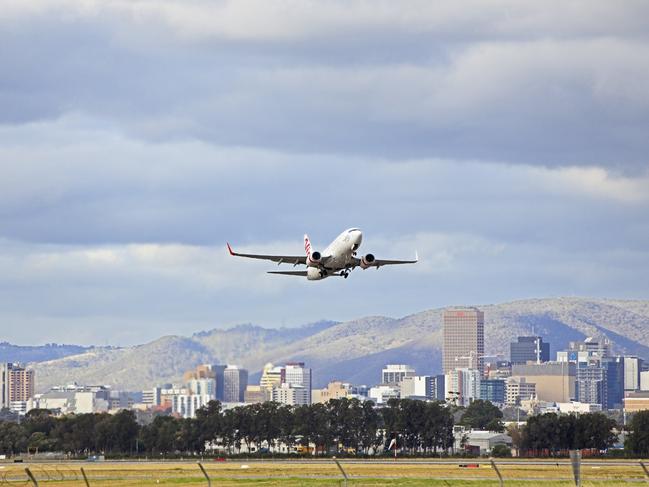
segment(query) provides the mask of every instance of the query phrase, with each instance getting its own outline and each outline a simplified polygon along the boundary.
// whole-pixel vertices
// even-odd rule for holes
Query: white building
[[[310,404],[310,391],[301,385],[296,385],[285,383],[278,386],[274,386],[272,390],[272,401],[288,405],[306,405]]]
[[[191,418],[195,417],[196,411],[209,403],[213,399],[211,396],[204,394],[179,394],[172,396],[172,413],[177,414],[185,418]]]
[[[649,371],[642,371],[640,374],[640,390],[643,391],[649,391]]]
[[[582,414],[602,411],[602,404],[586,403],[572,401],[565,403],[556,403],[556,405],[558,412],[566,414]]]
[[[505,445],[511,448],[512,444],[512,438],[507,434],[489,431],[479,430],[464,431],[459,429],[454,432],[455,442],[455,449],[460,450],[463,448],[469,449],[470,447],[479,448],[480,455],[489,454],[496,445]]]
[[[636,391],[640,389],[640,375],[644,360],[635,356],[624,356],[624,391]]]
[[[369,398],[377,404],[383,404],[387,403],[391,399],[400,399],[400,389],[398,385],[390,384],[382,384],[377,386],[371,387],[369,391]]]
[[[109,410],[110,403],[108,397],[100,392],[94,391],[54,390],[48,391],[50,392],[35,395],[33,399],[27,402],[26,409],[48,409],[56,413],[63,414],[85,414],[90,413],[105,412]]]
[[[480,398],[480,390],[481,374],[479,370],[466,368],[460,368],[449,371],[446,375],[445,382],[446,397],[447,401],[454,402],[461,406],[467,406],[474,400]]]
[[[281,375],[281,385],[285,384],[293,386],[300,386],[306,391],[307,397],[307,404],[311,404],[312,374],[311,368],[306,368],[304,362],[289,362],[282,368]]]
[[[382,370],[382,384],[396,384],[402,381],[406,377],[411,377],[415,376],[415,369],[407,365],[399,364],[389,364],[384,368]]]
[[[400,389],[400,398],[419,397],[424,397],[430,399],[434,399],[434,378],[431,376],[404,376],[399,383]]]

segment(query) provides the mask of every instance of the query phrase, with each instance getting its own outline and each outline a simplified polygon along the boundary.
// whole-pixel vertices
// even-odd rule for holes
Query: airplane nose
[[[362,232],[360,231],[356,231],[354,234],[353,239],[354,237],[354,242],[356,245],[360,245],[362,241]]]

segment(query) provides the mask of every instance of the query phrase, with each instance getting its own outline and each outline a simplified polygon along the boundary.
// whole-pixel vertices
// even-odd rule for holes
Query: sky
[[[371,315],[402,316],[434,307],[502,302],[533,297],[577,296],[647,299],[649,291],[649,1],[459,1],[159,0],[3,0],[0,14],[0,339],[20,344],[63,343],[125,345],[140,343],[168,334],[183,334],[248,322],[268,326],[295,326],[323,319],[346,320]],[[348,280],[333,278],[318,282],[265,274],[276,264],[232,258],[226,253],[226,240],[238,251],[301,254],[303,233],[309,233],[315,249],[321,249],[348,226],[364,230],[362,250],[383,258],[420,258],[418,265],[354,271]]]

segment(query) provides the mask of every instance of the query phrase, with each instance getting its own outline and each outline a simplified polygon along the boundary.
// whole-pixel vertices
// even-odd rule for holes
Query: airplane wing
[[[273,274],[288,275],[293,276],[297,276],[306,277],[307,275],[307,271],[269,271],[266,273]]]
[[[414,260],[398,260],[376,259],[371,262],[372,263],[367,263],[368,267],[374,267],[378,268],[385,265],[411,264],[418,263],[418,255],[416,254]],[[361,266],[361,259],[355,258],[354,260],[356,266]]]
[[[295,266],[299,264],[306,265],[306,256],[287,256],[271,255],[249,254],[238,253],[233,251],[231,247],[228,242],[227,247],[230,255],[235,256],[250,258],[273,261],[279,264],[285,263],[289,264],[293,264]]]

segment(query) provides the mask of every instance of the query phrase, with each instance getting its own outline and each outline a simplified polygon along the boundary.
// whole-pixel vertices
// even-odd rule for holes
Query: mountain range
[[[381,368],[388,363],[404,363],[415,367],[419,374],[441,373],[442,321],[443,308],[424,311],[400,318],[372,316],[344,322],[323,321],[295,328],[268,328],[248,324],[226,329],[214,329],[187,336],[165,336],[146,344],[128,347],[98,347],[50,346],[49,355],[39,347],[18,347],[0,343],[0,362],[18,356],[36,370],[37,390],[42,392],[54,385],[75,382],[86,384],[108,384],[119,390],[140,390],[164,383],[180,383],[183,372],[203,363],[233,363],[247,368],[255,381],[266,362],[304,361],[313,368],[313,387],[323,387],[329,380],[338,379],[355,383],[374,384],[380,381]],[[649,301],[577,298],[548,298],[523,300],[500,304],[478,305],[485,314],[485,346],[487,354],[509,356],[509,343],[519,336],[534,334],[542,336],[551,343],[551,354],[566,347],[569,341],[583,339],[589,336],[610,338],[616,352],[649,357]],[[9,349],[14,355],[6,355]]]

